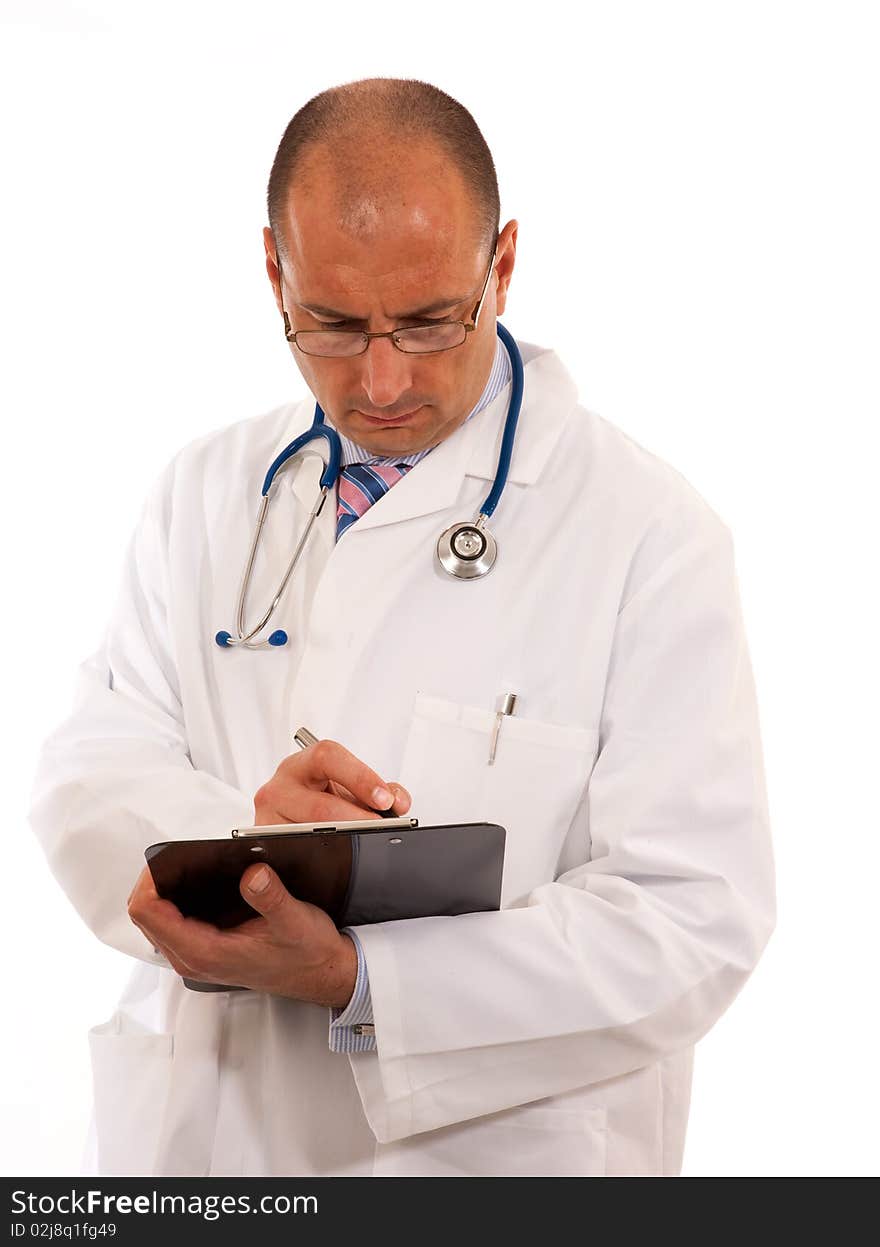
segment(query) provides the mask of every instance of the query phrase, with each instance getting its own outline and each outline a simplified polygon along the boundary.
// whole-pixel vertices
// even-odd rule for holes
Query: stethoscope
[[[312,426],[281,451],[269,467],[263,483],[261,501],[252,542],[238,596],[236,618],[237,638],[226,631],[216,633],[215,641],[222,648],[240,645],[252,649],[283,646],[289,639],[284,629],[275,630],[265,641],[253,640],[268,624],[290,580],[314,524],[320,514],[329,491],[335,487],[339,475],[342,449],[338,432],[324,424],[324,412],[317,402]],[[308,444],[320,437],[327,440],[330,456],[320,479],[319,493],[284,575],[268,608],[255,626],[247,631],[244,617],[246,599],[260,538],[268,510],[270,491],[280,469]],[[474,521],[454,524],[442,533],[437,542],[437,554],[441,567],[455,579],[469,580],[486,575],[495,564],[498,552],[497,542],[485,526],[498,505],[506,484],[523,392],[523,362],[516,342],[504,326],[496,322],[497,333],[507,349],[512,364],[512,388],[496,473],[492,488]]]

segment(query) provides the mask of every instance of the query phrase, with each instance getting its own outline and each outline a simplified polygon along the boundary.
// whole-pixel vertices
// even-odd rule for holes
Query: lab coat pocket
[[[99,1171],[103,1175],[133,1176],[153,1174],[157,1148],[164,1116],[172,1069],[173,1037],[170,1033],[153,1033],[121,1029],[119,1014],[92,1029],[88,1033],[92,1068]]]
[[[560,852],[595,763],[598,746],[598,730],[528,718],[517,714],[502,718],[493,765],[489,761],[495,714],[490,710],[418,694],[400,776],[413,798],[413,812],[423,824],[486,821],[503,825],[507,832],[501,906],[523,903],[531,889],[554,880],[558,873]],[[584,856],[587,851],[586,827]]]
[[[606,1169],[606,1110],[600,1107],[577,1110],[560,1110],[541,1103],[525,1105],[409,1137],[393,1143],[377,1145],[374,1176],[480,1176],[503,1177],[565,1177],[604,1176]]]

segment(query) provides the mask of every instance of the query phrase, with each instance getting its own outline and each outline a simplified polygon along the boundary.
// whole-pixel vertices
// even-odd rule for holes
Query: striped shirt
[[[368,974],[363,950],[354,928],[347,927],[342,929],[353,940],[358,958],[356,983],[349,1003],[345,1008],[331,1008],[329,1043],[331,1050],[341,1052],[354,1052],[372,1050],[376,1045],[373,1029],[372,1006]],[[471,419],[491,403],[512,378],[512,368],[507,351],[499,336],[497,340],[494,361],[483,393],[466,420]],[[407,456],[375,456],[340,434],[342,446],[342,467],[354,463],[368,463],[373,465],[416,464],[430,452],[433,447]]]

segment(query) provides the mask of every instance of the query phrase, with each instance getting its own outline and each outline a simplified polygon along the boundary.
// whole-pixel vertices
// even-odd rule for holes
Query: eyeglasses
[[[460,346],[477,327],[489,280],[497,258],[497,235],[492,257],[481,292],[470,322],[458,321],[444,321],[429,325],[397,328],[387,332],[369,332],[353,330],[306,330],[292,331],[287,313],[283,306],[283,295],[280,256],[276,242],[276,262],[278,270],[286,339],[296,345],[299,350],[308,355],[330,357],[355,357],[367,351],[371,339],[390,338],[394,346],[404,353],[423,354],[436,353]]]

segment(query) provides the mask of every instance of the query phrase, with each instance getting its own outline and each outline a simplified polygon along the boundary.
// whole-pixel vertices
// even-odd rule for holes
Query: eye
[[[427,327],[449,323],[449,317],[433,318],[424,317],[422,318],[416,318],[402,323],[401,327]]]
[[[449,322],[450,316],[436,318],[414,318],[406,324],[419,325],[437,325]],[[346,320],[333,322],[322,320],[315,318],[322,327],[330,330],[347,328],[352,322]]]

